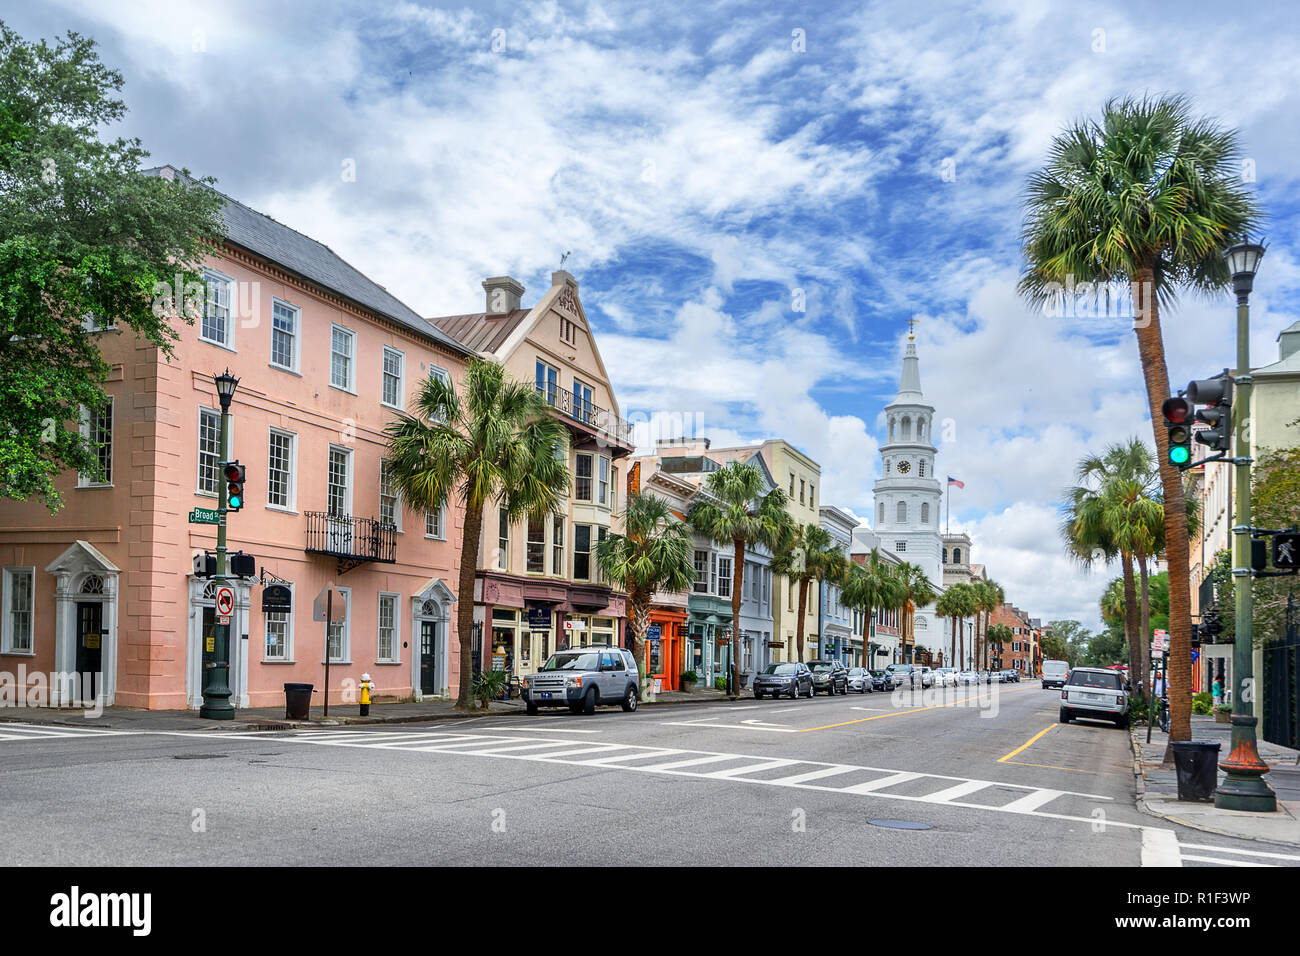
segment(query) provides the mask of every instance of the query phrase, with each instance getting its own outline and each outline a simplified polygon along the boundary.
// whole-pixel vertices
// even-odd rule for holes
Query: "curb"
[[[1135,804],[1138,811],[1148,816],[1159,819],[1202,832],[1274,846],[1294,848],[1300,844],[1261,837],[1229,832],[1201,824],[1191,822],[1169,814],[1160,813],[1148,806],[1146,798],[1145,776],[1142,768],[1141,753],[1141,744],[1135,731],[1130,726],[1130,740],[1134,755],[1134,768],[1136,793]]]

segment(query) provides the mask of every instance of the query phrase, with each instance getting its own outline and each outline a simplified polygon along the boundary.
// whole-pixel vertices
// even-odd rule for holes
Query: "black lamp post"
[[[1276,811],[1276,796],[1262,777],[1270,769],[1258,755],[1253,705],[1258,689],[1253,674],[1251,535],[1251,468],[1250,403],[1253,382],[1249,357],[1249,321],[1248,300],[1264,247],[1257,243],[1239,242],[1224,252],[1237,298],[1237,352],[1235,384],[1237,393],[1233,402],[1235,445],[1236,522],[1234,527],[1233,574],[1235,581],[1235,636],[1233,654],[1233,708],[1230,755],[1220,764],[1228,773],[1214,795],[1217,808],[1245,811]]]
[[[230,702],[231,692],[229,681],[229,624],[223,622],[219,606],[213,633],[213,657],[203,669],[202,690],[204,700],[200,710],[200,717],[217,720],[229,720],[234,718],[234,707]],[[226,584],[227,559],[226,532],[227,510],[227,482],[218,474],[219,501],[215,574],[213,580],[219,592]],[[228,369],[214,379],[221,408],[221,463],[230,459],[229,438],[230,406],[239,381]]]

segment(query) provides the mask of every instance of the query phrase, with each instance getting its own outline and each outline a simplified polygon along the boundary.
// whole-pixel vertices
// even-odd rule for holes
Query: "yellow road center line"
[[[1058,725],[1052,724],[1037,734],[1024,744],[1015,750],[1001,758],[997,762],[1002,763],[1006,762],[1026,750]]]
[[[881,719],[947,707],[957,706],[961,704],[966,704],[973,699],[992,693],[991,689],[974,698],[966,697],[956,701],[935,705],[881,714],[871,717],[863,718],[827,725],[799,730],[798,732],[809,732],[846,726],[868,721]],[[999,691],[999,693],[1012,693],[1018,691]]]

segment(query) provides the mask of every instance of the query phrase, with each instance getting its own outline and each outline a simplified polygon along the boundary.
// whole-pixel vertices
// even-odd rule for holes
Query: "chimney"
[[[500,276],[485,279],[482,284],[486,294],[486,313],[490,315],[507,313],[521,308],[521,298],[526,288],[511,276]]]

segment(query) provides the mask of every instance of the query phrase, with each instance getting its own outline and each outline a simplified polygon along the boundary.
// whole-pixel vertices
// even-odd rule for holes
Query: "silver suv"
[[[568,706],[572,713],[592,714],[597,705],[618,703],[626,713],[635,711],[639,700],[639,673],[632,653],[621,648],[609,645],[591,645],[556,651],[537,672],[525,678],[522,693],[528,715],[536,715],[540,707]]]
[[[1113,721],[1117,727],[1126,727],[1128,723],[1126,694],[1123,679],[1117,671],[1110,669],[1078,667],[1072,670],[1061,692],[1059,723],[1067,723],[1076,718],[1095,718]]]

